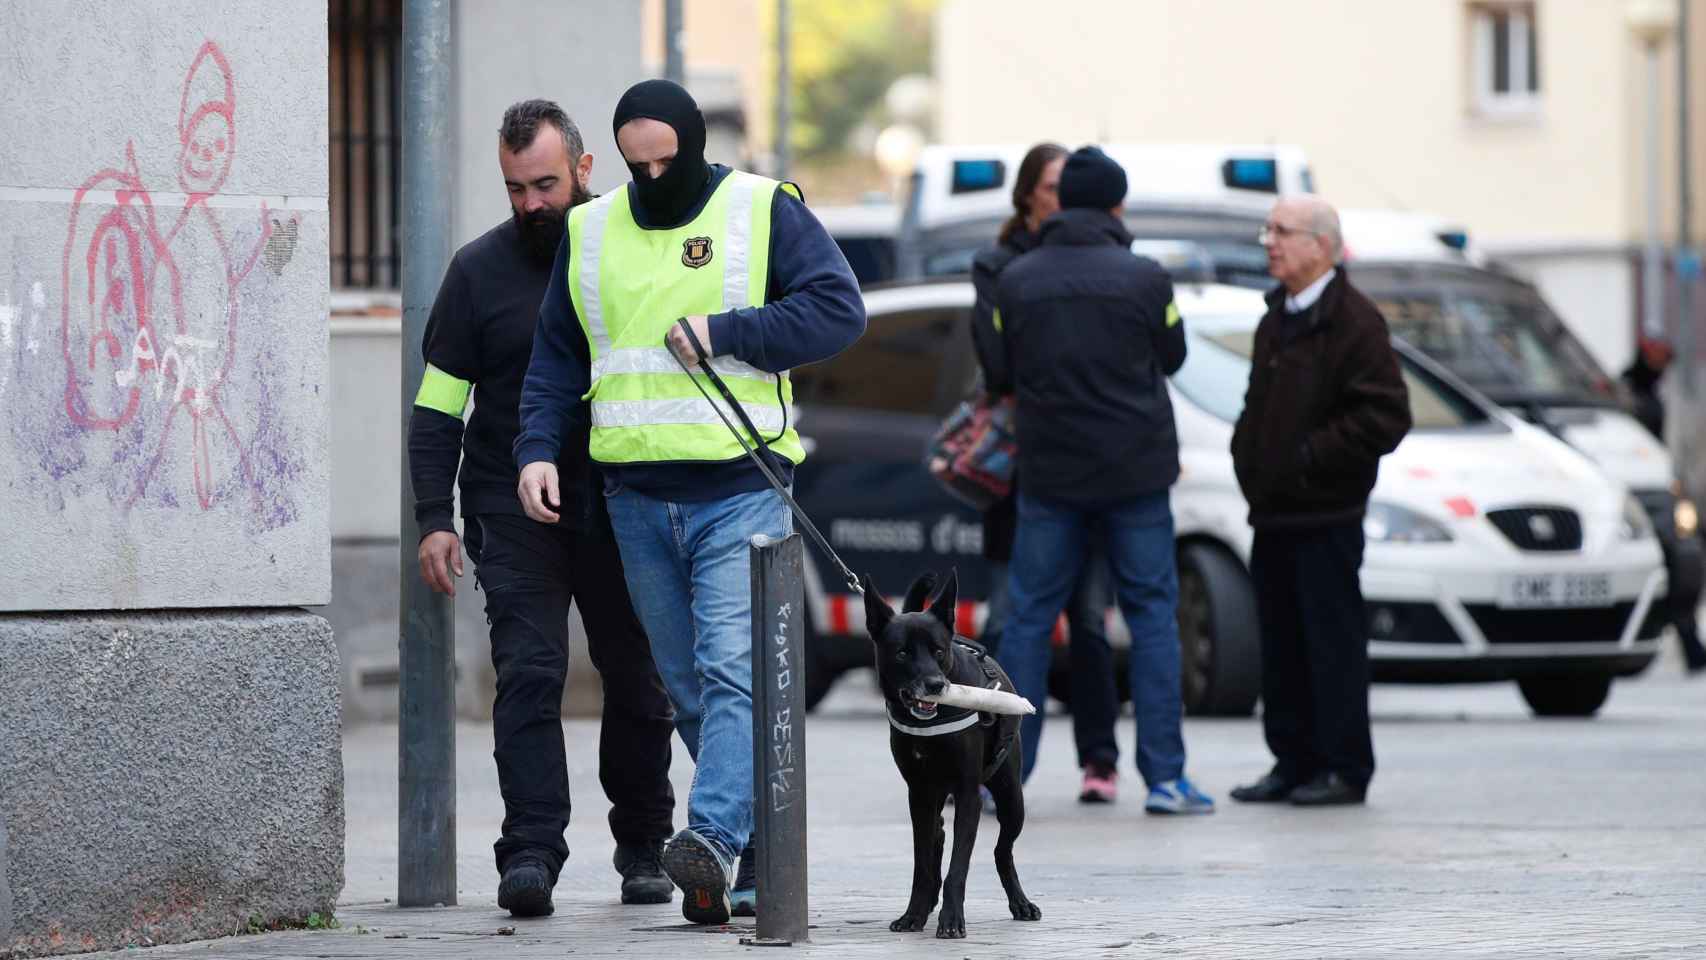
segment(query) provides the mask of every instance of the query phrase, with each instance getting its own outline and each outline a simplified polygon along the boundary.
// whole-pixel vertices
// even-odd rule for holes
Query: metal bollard
[[[803,653],[804,617],[803,542],[797,533],[780,540],[755,535],[751,542],[753,648],[754,836],[757,876],[757,937],[741,939],[744,945],[783,946],[809,941],[807,881],[807,806],[805,748],[805,691]]]

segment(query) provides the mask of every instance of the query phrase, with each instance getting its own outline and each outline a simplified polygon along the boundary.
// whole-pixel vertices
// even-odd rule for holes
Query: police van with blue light
[[[1263,252],[1255,237],[1276,194],[1313,191],[1313,178],[1302,150],[1291,146],[1109,145],[1103,149],[1126,169],[1132,188],[1126,202],[1125,224],[1136,238],[1195,241],[1210,253],[1223,281],[1260,285],[1267,278]],[[818,208],[814,211],[840,245],[862,284],[968,273],[975,253],[990,245],[1011,211],[1011,193],[1026,146],[930,146],[921,151],[902,207],[881,204]]]

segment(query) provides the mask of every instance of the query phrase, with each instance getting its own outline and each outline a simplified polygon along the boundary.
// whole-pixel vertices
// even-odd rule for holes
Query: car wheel
[[[1187,714],[1250,716],[1260,693],[1261,671],[1260,635],[1253,588],[1241,564],[1222,548],[1193,542],[1180,548],[1178,560],[1179,589],[1178,620],[1181,649],[1182,698]]]
[[[1560,675],[1524,678],[1517,681],[1523,697],[1537,717],[1593,717],[1608,698],[1613,678],[1602,675]]]

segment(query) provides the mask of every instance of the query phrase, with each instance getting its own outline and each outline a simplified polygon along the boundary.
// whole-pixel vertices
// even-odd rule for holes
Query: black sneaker
[[[671,902],[673,894],[673,885],[663,869],[661,861],[663,840],[650,840],[637,844],[618,844],[613,859],[614,868],[622,875],[621,902],[625,904],[659,904]]]
[[[671,881],[684,892],[683,916],[693,923],[714,925],[727,923],[731,915],[731,905],[728,897],[730,865],[709,841],[692,830],[684,829],[671,838],[662,855],[662,864]]]
[[[730,895],[732,916],[756,917],[756,871],[755,848],[750,842],[743,851],[739,859],[734,886]]]
[[[553,882],[548,867],[534,856],[523,856],[510,861],[503,872],[498,892],[498,907],[509,910],[513,917],[538,917],[551,915],[554,911],[552,900]]]

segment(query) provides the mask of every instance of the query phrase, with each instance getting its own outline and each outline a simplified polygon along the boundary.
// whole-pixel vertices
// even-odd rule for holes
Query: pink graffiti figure
[[[261,231],[252,249],[235,257],[209,202],[226,182],[236,151],[235,82],[228,60],[210,40],[201,46],[184,80],[179,112],[177,178],[186,195],[171,228],[161,232],[130,146],[124,171],[106,170],[87,181],[74,199],[65,258],[64,335],[68,375],[65,410],[73,422],[86,429],[118,429],[132,422],[148,395],[169,405],[155,453],[142,470],[128,504],[143,496],[171,445],[180,412],[188,419],[192,487],[203,510],[215,504],[215,447],[226,447],[244,481],[253,487],[243,445],[221,402],[221,391],[232,368],[237,340],[238,289],[257,261],[273,228],[264,202],[260,209]],[[90,331],[87,351],[72,350],[72,257],[84,195],[102,187],[115,190],[115,205],[98,223],[80,264]],[[220,276],[184,278],[173,249],[216,253]]]

